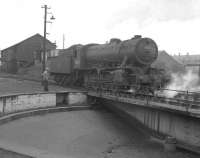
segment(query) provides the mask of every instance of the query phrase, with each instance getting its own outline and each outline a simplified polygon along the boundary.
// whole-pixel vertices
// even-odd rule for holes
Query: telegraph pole
[[[51,8],[46,7],[48,6],[46,5],[42,6],[43,9],[44,7],[44,31],[43,46],[43,53],[42,68],[42,72],[44,76],[43,75],[42,82],[43,87],[44,85],[44,90],[47,91],[48,91],[48,77],[43,77],[45,76],[46,62],[46,34],[47,36],[46,27],[47,23],[53,23],[49,21],[47,21],[47,14],[53,14],[51,13],[47,13],[47,10]],[[54,16],[52,15],[53,16],[49,19],[51,20],[55,20]],[[47,73],[46,76],[48,76]]]
[[[47,10],[50,9],[52,8],[50,8],[46,5],[42,6],[43,9],[44,7],[44,32],[43,47],[43,59],[42,63],[43,65],[43,69],[42,70],[44,71],[46,67],[46,36],[47,34],[46,29],[47,23],[53,23],[51,21],[47,21],[47,14],[53,14],[51,13],[47,13]],[[53,16],[49,19],[51,20],[55,20],[55,17],[52,15]]]
[[[42,69],[44,73],[46,66],[46,30],[47,16],[47,5],[45,5],[41,8],[44,8],[44,31],[43,46],[43,59],[42,63],[43,61],[42,65],[43,63],[43,68]]]

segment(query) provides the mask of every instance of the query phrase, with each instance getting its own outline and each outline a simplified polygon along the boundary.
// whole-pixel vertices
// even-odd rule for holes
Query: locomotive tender
[[[87,88],[91,88],[96,89],[100,88],[108,90],[130,90],[136,92],[149,92],[153,93],[153,89],[158,88],[162,86],[164,82],[164,75],[162,70],[151,68],[151,64],[157,59],[158,53],[158,49],[156,43],[152,39],[148,38],[143,38],[139,35],[137,35],[131,39],[123,41],[119,39],[111,39],[109,43],[103,44],[74,45],[67,49],[66,52],[50,60],[50,69],[51,75],[53,75],[56,82],[62,85],[74,85],[83,86]]]

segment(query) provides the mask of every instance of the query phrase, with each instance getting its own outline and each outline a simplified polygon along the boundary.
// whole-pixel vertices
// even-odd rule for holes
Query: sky
[[[58,48],[62,48],[63,33],[65,36],[65,48],[75,44],[104,43],[112,38],[119,38],[122,40],[126,40],[131,38],[135,35],[140,35],[151,38],[157,43],[159,50],[165,50],[172,55],[180,53],[184,55],[187,53],[192,54],[200,54],[200,46],[199,42],[200,32],[200,0],[5,0],[0,2],[0,18],[1,22],[0,31],[0,50],[4,49],[25,39],[37,33],[43,35],[44,19],[44,10],[40,7],[46,3],[51,9],[47,11],[53,14],[56,18],[51,25],[49,22],[47,25],[48,39],[57,44]],[[52,14],[48,14],[48,18],[49,20]]]

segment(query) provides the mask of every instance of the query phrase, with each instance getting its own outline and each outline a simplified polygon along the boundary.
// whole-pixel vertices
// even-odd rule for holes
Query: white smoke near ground
[[[171,98],[175,97],[178,93],[177,91],[183,91],[195,92],[200,91],[199,78],[198,74],[193,72],[194,71],[189,70],[184,74],[172,74],[171,77],[171,81],[166,87],[166,89],[171,89],[169,90],[164,90],[164,96],[167,97]],[[175,89],[176,91],[174,91]]]

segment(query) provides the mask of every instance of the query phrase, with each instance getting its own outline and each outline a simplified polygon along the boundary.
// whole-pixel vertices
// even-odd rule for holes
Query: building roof
[[[28,40],[38,36],[38,37],[43,39],[44,37],[38,33],[32,36],[27,38],[20,42],[8,47],[0,51],[4,52],[6,50],[16,46]],[[57,44],[53,43],[47,39],[46,38],[47,43],[56,47],[56,45]]]
[[[200,64],[200,55],[174,55],[173,58],[182,63],[185,65],[190,64]]]
[[[183,64],[177,61],[165,51],[159,51],[158,57],[156,61],[152,64],[152,67],[165,69],[168,72],[172,72],[174,73],[179,72],[183,72],[185,69]]]

